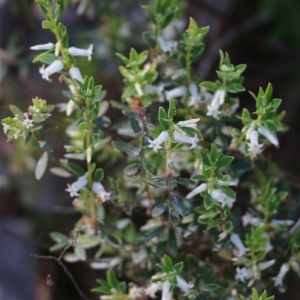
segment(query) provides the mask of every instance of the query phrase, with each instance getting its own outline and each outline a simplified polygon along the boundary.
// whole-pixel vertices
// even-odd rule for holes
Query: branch
[[[64,263],[63,264],[62,259],[67,250],[75,245],[78,236],[78,232],[77,230],[76,235],[70,244],[64,248],[59,257],[51,256],[45,256],[34,254],[29,255],[37,259],[48,260],[53,260],[61,266],[65,273],[69,278],[79,294],[84,300],[92,300],[85,296],[80,288],[72,275],[68,270]]]

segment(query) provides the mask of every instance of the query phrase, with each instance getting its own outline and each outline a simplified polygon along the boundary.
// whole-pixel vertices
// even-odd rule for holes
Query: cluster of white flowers
[[[65,190],[68,192],[69,192],[71,197],[78,197],[79,195],[80,190],[82,190],[87,185],[88,181],[86,175],[79,177],[76,181],[71,184],[66,185],[69,187]],[[111,193],[106,191],[103,186],[100,182],[94,182],[92,186],[92,191],[96,193],[97,197],[98,197],[104,202],[110,199]]]
[[[196,128],[198,128],[197,127],[196,123],[201,119],[197,118],[199,119],[193,119],[185,121],[181,121],[176,124],[175,128],[176,128],[173,134],[173,137],[176,142],[181,143],[186,143],[191,145],[190,149],[196,148],[198,143],[199,139],[196,134],[192,137],[188,136],[181,128],[185,127]],[[162,149],[162,144],[167,141],[169,137],[169,133],[166,131],[162,131],[158,137],[156,139],[152,140],[148,138],[149,146],[147,147],[152,148],[156,153],[160,149]]]
[[[170,281],[166,280],[162,282],[161,281],[155,282],[153,282],[145,288],[141,287],[133,286],[129,288],[129,297],[131,300],[135,300],[140,298],[144,295],[145,295],[151,298],[156,298],[156,293],[160,290],[162,290],[162,293],[161,300],[172,300],[173,298],[173,294],[171,290],[171,285]],[[181,277],[177,275],[176,274],[177,287],[179,287],[184,294],[182,295],[186,297],[194,286],[195,285],[191,282],[187,282]]]
[[[213,199],[217,202],[219,202],[222,206],[223,207],[226,205],[231,208],[232,207],[235,200],[236,199],[231,198],[225,194],[222,190],[218,189],[214,189],[210,187],[211,186],[206,183],[202,183],[197,187],[190,192],[186,197],[186,199],[189,199],[203,192],[207,191],[211,197]],[[233,186],[237,185],[237,181],[226,181],[218,180],[216,183],[221,186]]]
[[[275,134],[270,131],[261,125],[258,126],[257,127],[253,121],[251,124],[246,127],[244,127],[242,131],[243,133],[246,129],[246,138],[248,147],[248,151],[251,157],[255,158],[256,156],[262,152],[264,144],[259,144],[258,138],[258,134],[260,134],[270,141],[271,143],[277,147],[278,147],[279,143],[279,142]]]
[[[62,60],[58,59],[53,61],[50,65],[45,68],[44,64],[40,69],[39,71],[42,76],[42,78],[48,81],[52,81],[48,78],[53,74],[62,71],[64,67],[63,62]],[[88,49],[84,49],[73,47],[68,48],[68,53],[73,56],[83,56],[87,57],[90,62],[93,51],[93,45],[89,45]],[[54,50],[55,48],[55,55],[58,56],[61,43],[59,42],[54,45],[53,43],[50,43],[33,46],[29,49],[34,50]],[[79,69],[77,67],[73,66],[72,66],[69,71],[71,78],[76,79],[82,82],[83,82],[83,79]]]
[[[273,265],[275,262],[275,260],[269,260],[271,261],[262,262],[257,264],[258,271],[256,268],[252,268],[244,267],[243,268],[237,267],[236,270],[236,279],[242,281],[240,282],[245,282],[245,280],[249,280],[248,285],[248,287],[252,286],[255,281],[255,280],[259,279],[259,275],[258,270],[262,271]]]

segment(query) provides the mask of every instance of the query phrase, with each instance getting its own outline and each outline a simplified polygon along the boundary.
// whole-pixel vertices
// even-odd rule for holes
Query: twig
[[[72,275],[68,270],[64,263],[63,264],[62,259],[67,250],[73,246],[76,242],[78,236],[78,232],[77,230],[76,235],[70,244],[64,248],[59,257],[51,256],[44,256],[35,254],[31,254],[31,257],[33,257],[37,259],[49,260],[53,260],[59,264],[62,268],[68,277],[69,277],[77,291],[82,298],[86,300],[92,300],[85,296],[80,288]]]

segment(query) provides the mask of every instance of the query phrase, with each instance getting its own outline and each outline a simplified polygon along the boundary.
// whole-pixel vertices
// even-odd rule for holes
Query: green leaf
[[[104,176],[104,172],[102,168],[98,168],[94,173],[94,182],[101,182],[103,180]]]
[[[73,163],[67,162],[65,164],[66,169],[67,168],[71,171],[78,176],[83,176],[86,172],[83,168]]]
[[[185,185],[194,185],[195,183],[195,181],[187,178],[177,178],[175,179],[178,184]]]
[[[63,168],[55,167],[54,168],[50,168],[50,172],[55,175],[66,178],[71,177],[72,175],[64,169]]]
[[[200,153],[202,160],[204,166],[208,166],[209,168],[211,166],[211,162],[207,155],[205,151],[201,150]]]
[[[112,143],[114,147],[123,152],[125,152],[129,154],[129,158],[134,158],[140,155],[141,151],[141,149],[130,144],[120,141],[113,141]]]
[[[119,281],[116,276],[113,270],[111,269],[110,268],[107,272],[107,281],[109,285],[113,288],[118,289]]]
[[[79,246],[75,246],[74,248],[74,252],[79,259],[83,261],[85,261],[87,256],[86,253],[86,252],[84,248]]]
[[[211,197],[210,198],[209,194],[206,193],[204,197],[204,205],[205,209],[209,210],[212,206],[214,202],[213,201]]]
[[[172,208],[170,212],[169,210],[169,221],[173,226],[177,226],[178,225],[180,221],[180,217],[177,211]]]
[[[168,118],[172,120],[176,117],[177,113],[176,108],[175,101],[172,97],[169,101],[169,107],[168,114]]]
[[[210,154],[211,162],[214,163],[216,162],[219,156],[218,153],[218,149],[215,144],[212,143],[211,145],[211,149]]]
[[[89,132],[90,129],[90,125],[86,122],[82,122],[78,125],[78,129],[81,130],[88,130]]]
[[[226,289],[223,287],[219,285],[212,283],[208,283],[210,284],[202,285],[200,286],[200,290],[203,292],[209,293],[211,296],[215,297],[219,297],[223,296],[226,292]]]
[[[171,193],[171,201],[173,205],[173,206],[178,213],[179,215],[184,216],[185,214],[185,208],[183,204],[181,199],[178,196],[178,195]]]
[[[99,245],[101,241],[99,236],[93,235],[95,236],[89,236],[84,234],[80,234],[82,235],[79,235],[76,241],[76,245],[80,246],[86,249],[95,247],[95,246]]]
[[[176,263],[173,267],[173,269],[177,272],[175,273],[180,274],[182,272],[184,265],[184,263],[182,262],[178,262],[180,263]]]
[[[53,26],[51,22],[47,20],[44,20],[42,23],[42,28],[44,29],[48,29],[52,31],[53,30]]]
[[[14,105],[9,105],[9,107],[11,111],[14,115],[19,115],[23,116],[24,113],[16,106]]]
[[[217,161],[216,165],[215,166],[219,169],[227,166],[230,165],[234,158],[233,156],[225,156],[223,157]]]
[[[54,54],[50,53],[43,53],[44,55],[39,56],[35,58],[34,62],[38,61],[42,61],[41,62],[49,65],[56,60],[57,60],[57,58]],[[38,60],[36,59],[39,58]]]
[[[155,237],[158,236],[165,230],[166,226],[167,225],[163,225],[156,227],[152,232],[147,235],[144,239],[145,242],[149,241]]]
[[[168,240],[169,250],[171,255],[175,255],[177,252],[177,247],[178,249],[177,245],[176,234],[174,228],[170,228],[169,231]],[[176,264],[174,267],[175,268]],[[178,268],[179,270],[179,267]]]
[[[234,192],[230,187],[226,186],[219,186],[219,190],[220,189],[229,197],[233,199],[237,198],[236,197],[235,193]]]
[[[138,55],[137,64],[139,65],[143,64],[146,60],[148,56],[148,51],[144,51],[142,52]]]
[[[270,102],[271,98],[273,91],[272,85],[273,84],[269,83],[264,94],[264,95],[266,98],[268,102],[269,100]]]
[[[156,217],[164,213],[166,210],[168,206],[168,205],[167,201],[160,203],[154,207],[154,209],[152,211],[152,217]]]
[[[168,119],[165,109],[163,107],[159,107],[158,118],[160,124],[162,129],[166,131],[169,129],[169,124],[166,120]]]
[[[168,273],[173,271],[173,264],[172,260],[168,255],[164,255],[163,260],[163,265],[165,268],[165,269]]]
[[[35,170],[35,176],[37,180],[41,179],[47,167],[48,161],[48,153],[46,152],[44,152],[38,161]]]
[[[218,83],[207,81],[203,81],[205,82],[200,83],[200,87],[202,87],[210,91],[214,92],[219,89],[220,85]]]
[[[50,236],[56,243],[64,243],[68,244],[69,242],[69,237],[64,234],[63,234],[59,232],[52,232],[51,231]]]

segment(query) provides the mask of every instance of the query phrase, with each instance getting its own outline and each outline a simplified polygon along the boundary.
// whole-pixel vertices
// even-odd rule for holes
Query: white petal
[[[258,266],[259,270],[264,270],[271,266],[275,263],[275,259],[272,260],[271,260],[264,262],[258,263]]]
[[[44,44],[36,45],[29,48],[32,50],[52,50],[50,49],[54,48],[54,44],[52,43],[48,43]]]
[[[267,138],[271,143],[277,147],[279,146],[279,142],[277,136],[273,133],[264,127],[262,126],[261,125],[258,129],[258,132]]]
[[[164,281],[163,284],[162,292],[162,296],[161,300],[170,300],[171,293],[170,291],[171,283],[168,281]]]
[[[83,49],[74,47],[70,47],[68,50],[69,53],[74,56],[84,56],[88,57],[89,62],[91,59],[91,58],[93,51],[93,45],[91,45],[87,48],[89,49]]]
[[[76,79],[81,82],[83,82],[83,78],[80,71],[78,67],[71,67],[69,71],[69,73],[72,79]]]
[[[245,247],[240,238],[237,234],[232,234],[230,238],[231,242],[236,246],[237,249],[238,247],[239,252],[239,256],[243,256],[249,249]]]
[[[61,60],[55,60],[46,68],[40,68],[40,74],[41,74],[43,79],[45,79],[49,81],[49,76],[53,74],[62,70],[63,68],[63,64]]]
[[[207,190],[207,185],[206,183],[202,183],[202,184],[190,192],[186,197],[186,199],[189,199],[200,193],[201,193]]]
[[[179,125],[181,127],[195,127],[193,126],[197,124],[196,123],[200,121],[200,118],[196,118],[198,119],[192,119],[184,121],[181,121],[176,124]]]
[[[169,136],[167,131],[162,131],[159,136],[158,136],[156,140],[158,145],[160,145],[165,142],[168,138]]]
[[[178,86],[180,87],[177,87],[171,90],[167,91],[165,91],[166,99],[169,100],[172,98],[175,98],[184,96],[186,92],[186,87],[182,86]]]

